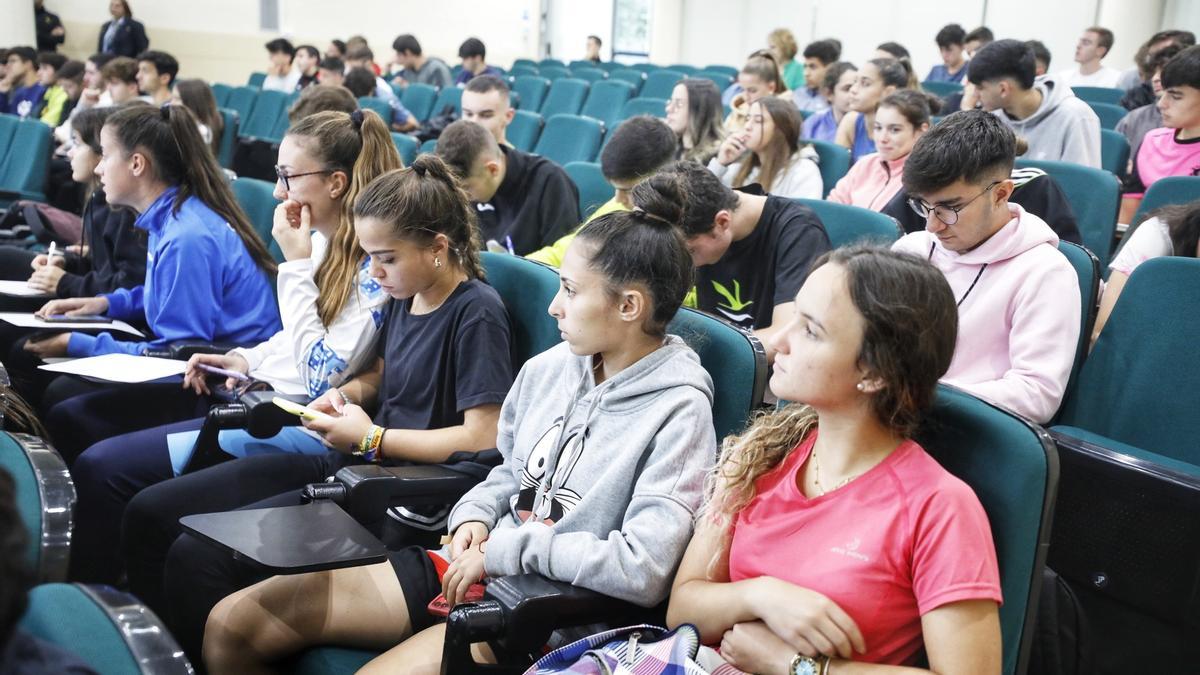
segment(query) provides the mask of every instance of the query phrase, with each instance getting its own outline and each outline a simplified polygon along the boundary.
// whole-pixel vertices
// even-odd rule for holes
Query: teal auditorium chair
[[[1121,178],[1126,175],[1131,150],[1128,141],[1124,135],[1112,129],[1101,129],[1101,165],[1103,169],[1108,171]]]
[[[860,207],[813,199],[795,199],[793,200],[812,209],[822,221],[833,248],[857,244],[871,244],[883,246],[889,246],[903,235],[902,228],[894,218],[885,214]]]
[[[283,255],[271,233],[275,209],[280,203],[273,195],[275,184],[253,178],[239,177],[233,181],[231,186],[235,197],[250,221],[256,233],[263,242],[277,262],[283,262]]]
[[[1003,663],[1002,674],[1015,675],[1025,672],[1034,638],[1035,620],[1059,480],[1059,463],[1054,444],[1043,428],[950,386],[939,385],[936,403],[915,438],[946,470],[970,485],[987,514],[997,552],[1003,599],[1000,609]]]
[[[236,110],[222,107],[219,111],[222,117],[223,125],[218,154],[218,161],[221,166],[227,169],[231,169],[233,164],[234,152],[237,142],[238,130],[240,123],[240,117]]]
[[[51,128],[35,119],[17,119],[6,116],[6,125],[13,127],[11,138],[0,150],[0,208],[5,208],[14,201],[21,199],[43,202],[47,199],[44,193],[48,175],[50,154],[52,147]]]
[[[424,122],[429,118],[437,97],[437,89],[431,85],[416,83],[408,85],[404,90],[401,102],[419,121]]]
[[[397,132],[391,132],[393,142],[405,166],[409,166],[418,154],[419,144],[416,138],[408,134]]]
[[[572,78],[571,71],[564,66],[554,65],[543,65],[539,67],[539,75],[553,82],[559,79]]]
[[[539,76],[539,69],[535,66],[515,65],[507,72],[511,77],[530,76]]]
[[[578,68],[599,68],[599,65],[589,60],[572,60],[566,64],[567,68],[573,71]]]
[[[608,73],[602,69],[591,67],[579,67],[570,69],[570,78],[579,79],[595,84],[594,83],[608,79]]]
[[[526,67],[537,68],[538,66],[537,62],[530,59],[519,58],[514,60],[513,65],[514,68],[522,66]]]
[[[1085,101],[1099,117],[1100,123],[1102,129],[1115,129],[1117,124],[1128,112],[1125,108],[1114,104],[1091,101]]]
[[[226,107],[233,88],[232,86],[226,84],[214,83],[209,86],[212,91],[218,107]]]
[[[665,70],[673,70],[682,73],[688,77],[694,76],[701,69],[693,65],[687,64],[671,64],[666,67]]]
[[[549,118],[533,152],[543,156],[562,166],[575,161],[592,162],[599,150],[604,132],[603,125],[595,120],[575,115],[560,114]]]
[[[955,82],[921,82],[921,88],[935,96],[943,98],[952,94],[962,92],[963,90],[963,85]]]
[[[1067,259],[1076,273],[1079,283],[1081,303],[1080,332],[1076,347],[1076,356],[1069,377],[1063,400],[1071,396],[1084,361],[1087,355],[1091,335],[1097,315],[1102,270],[1096,256],[1083,246],[1069,242],[1060,240],[1057,248]],[[1061,406],[1056,416],[1061,414]]]
[[[392,118],[392,109],[390,104],[383,99],[371,96],[358,97],[358,104],[361,109],[366,110],[371,110],[380,116],[386,126],[390,127]]]
[[[657,70],[647,74],[647,78],[638,96],[649,98],[669,99],[676,84],[688,75],[678,70]]]
[[[703,70],[693,74],[690,77],[701,79],[707,79],[713,82],[716,86],[719,92],[722,92],[734,83],[735,78],[725,73],[707,70]]]
[[[1183,204],[1200,200],[1200,176],[1172,176],[1162,178],[1152,184],[1144,195],[1132,220],[1130,229],[1126,232],[1122,240],[1122,246],[1128,241],[1133,232],[1143,221],[1150,212],[1163,206],[1175,204]]]
[[[548,57],[540,60],[537,64],[539,69],[547,66],[565,68],[566,64],[563,60]]]
[[[586,100],[590,86],[586,81],[569,78],[564,78],[553,81],[538,111],[547,120],[556,115],[563,114],[578,115]]]
[[[431,112],[431,116],[441,115],[452,111],[457,115],[461,115],[461,98],[463,89],[456,87],[446,87],[440,91]]]
[[[664,67],[649,63],[636,63],[630,66],[633,69],[647,74],[654,71],[663,69]]]
[[[72,481],[65,464],[56,451],[40,438],[30,435],[0,431],[0,469],[6,470],[13,478],[18,511],[29,537],[26,559],[28,567],[40,583],[66,580],[74,509],[76,496]],[[0,375],[7,383],[8,375],[0,369]]]
[[[622,109],[621,118],[623,120],[637,115],[646,114],[662,119],[666,117],[666,108],[667,100],[655,98],[633,98],[626,102]]]
[[[604,81],[592,84],[586,100],[580,114],[601,121],[607,129],[612,129],[622,119],[621,115],[625,103],[633,97],[633,87],[624,81]]]
[[[276,143],[281,140],[282,134],[277,135],[279,119],[286,114],[287,94],[282,92],[267,90],[259,93],[249,114],[243,117],[243,121],[239,130],[240,138],[244,140],[258,140]]]
[[[231,89],[225,107],[235,110],[239,115],[242,120],[246,120],[249,116],[254,106],[260,90],[246,86],[239,86]]]
[[[513,118],[506,129],[506,138],[515,148],[524,152],[531,152],[536,145],[545,123],[540,114],[526,110],[515,110]]]
[[[738,68],[725,65],[712,64],[704,67],[703,71],[726,74],[732,78],[736,79],[739,73]]]
[[[621,68],[610,72],[610,80],[615,80],[629,82],[634,88],[634,96],[638,95],[645,81],[646,77],[644,73],[635,69]]]
[[[538,112],[550,86],[550,81],[543,77],[535,75],[521,75],[514,78],[511,90],[519,96],[521,109],[532,112]]]
[[[1114,88],[1079,86],[1072,86],[1071,88],[1075,96],[1086,102],[1103,103],[1113,105],[1119,105],[1121,100],[1125,94],[1124,89]]]
[[[1115,176],[1107,171],[1072,163],[1043,160],[1027,160],[1018,158],[1015,164],[1019,167],[1032,167],[1041,169],[1055,178],[1065,194],[1076,216],[1083,243],[1098,259],[1102,268],[1106,267],[1110,259],[1120,201],[1120,185]]]
[[[591,162],[570,162],[563,167],[578,189],[579,195],[579,207],[582,220],[586,221],[597,208],[612,199],[614,190],[604,177],[599,164]]]
[[[422,143],[419,149],[419,154],[433,153],[436,152],[437,139],[429,139]]]
[[[818,163],[823,185],[822,198],[826,197],[840,179],[848,173],[851,163],[851,155],[849,150],[835,143],[806,139],[801,139],[801,143],[809,143],[818,154]]]
[[[1200,443],[1200,419],[1195,406],[1200,363],[1195,357],[1196,334],[1200,334],[1200,259],[1165,256],[1144,262],[1132,274],[1081,370],[1077,384],[1066,400],[1058,423],[1051,428],[1062,459],[1062,479],[1048,564],[1064,578],[1087,591],[1079,594],[1086,607],[1115,632],[1096,636],[1096,645],[1115,642],[1138,651],[1123,664],[1119,653],[1113,671],[1178,672],[1181,656],[1196,649],[1195,636],[1200,633]]]
[[[260,72],[252,72],[249,76],[247,82],[247,86],[260,89],[265,81],[266,77],[266,73]]]

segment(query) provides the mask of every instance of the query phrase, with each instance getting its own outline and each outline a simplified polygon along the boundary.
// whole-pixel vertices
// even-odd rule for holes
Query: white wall
[[[611,58],[613,15],[613,0],[590,0],[584,3],[577,0],[548,0],[548,24],[546,30],[546,41],[549,48],[549,56],[566,62],[583,59],[586,55],[586,43],[588,35],[595,35],[602,40],[601,57],[606,60]]]
[[[4,17],[4,21],[0,21],[0,45],[33,45],[35,40],[34,19],[34,12],[32,3],[24,0],[0,0],[0,16]]]

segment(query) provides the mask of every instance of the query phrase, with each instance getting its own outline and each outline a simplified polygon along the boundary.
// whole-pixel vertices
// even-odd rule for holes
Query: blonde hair
[[[768,36],[768,44],[779,53],[785,62],[794,59],[798,51],[798,47],[794,35],[789,29],[783,28],[779,28],[772,31]]]
[[[739,170],[733,180],[733,187],[745,186],[753,169],[759,168],[758,181],[766,192],[770,192],[777,177],[783,174],[790,162],[800,160],[794,156],[799,149],[799,139],[802,123],[800,114],[791,102],[768,96],[756,101],[749,106],[759,105],[764,116],[770,116],[774,124],[774,132],[766,147],[752,153],[743,161]]]

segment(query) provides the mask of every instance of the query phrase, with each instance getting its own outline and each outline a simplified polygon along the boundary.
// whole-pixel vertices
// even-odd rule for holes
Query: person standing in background
[[[110,0],[109,11],[113,18],[104,24],[100,30],[97,51],[134,58],[148,49],[149,43],[143,24],[134,20],[130,6],[126,0]]]
[[[34,0],[35,17],[36,45],[39,52],[55,52],[58,46],[65,41],[65,30],[59,16],[45,9],[43,0]]]

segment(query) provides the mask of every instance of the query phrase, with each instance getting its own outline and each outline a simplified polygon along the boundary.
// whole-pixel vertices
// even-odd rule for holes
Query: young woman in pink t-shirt
[[[901,672],[925,654],[934,673],[999,673],[1002,659],[998,607],[1001,597],[997,560],[986,515],[971,488],[944,470],[910,436],[934,398],[936,383],[952,362],[957,326],[955,298],[939,271],[917,258],[873,248],[836,249],[817,264],[796,298],[794,319],[772,339],[778,352],[770,388],[793,405],[760,419],[741,436],[727,439],[722,462],[712,474],[710,497],[674,582],[668,613],[669,625],[693,623],[706,643],[719,647],[722,660],[712,672],[849,674]]]

